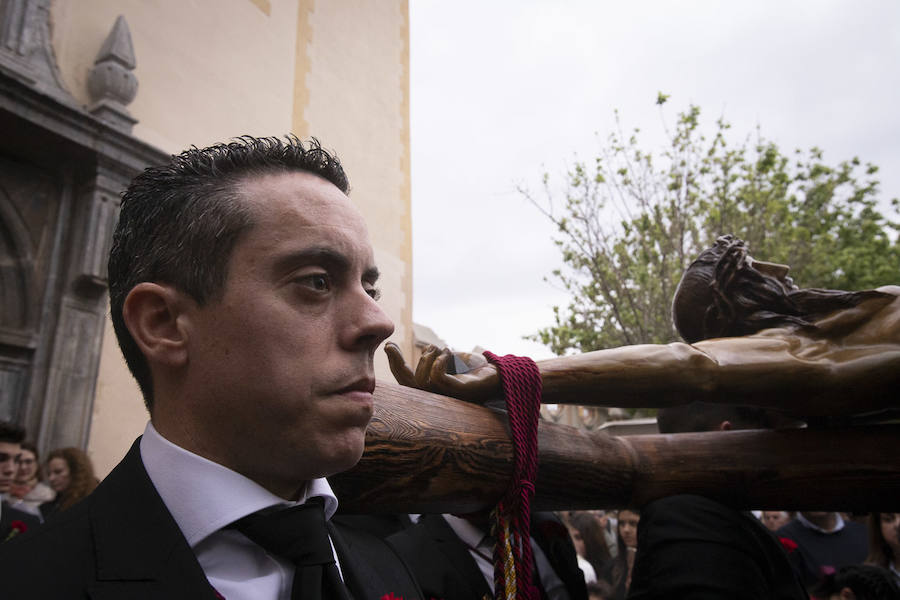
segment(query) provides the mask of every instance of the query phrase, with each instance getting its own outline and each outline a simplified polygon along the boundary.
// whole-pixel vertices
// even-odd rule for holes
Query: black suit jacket
[[[480,600],[485,597],[493,598],[493,592],[465,545],[440,515],[423,515],[417,524],[388,538],[388,543],[392,545],[409,566],[421,586],[425,599],[435,598],[445,600]],[[532,519],[531,534],[546,555],[554,570],[563,582],[572,600],[586,600],[587,594],[582,572],[578,567],[574,547],[564,526],[552,514],[542,514]]]
[[[137,440],[124,459],[87,499],[51,519],[40,528],[0,547],[0,577],[3,600],[49,599],[110,600],[115,599],[216,600],[217,596],[181,532],[147,475],[140,457],[139,444]],[[342,531],[332,528],[331,532],[347,585],[356,600],[378,600],[388,592],[405,599],[421,597],[417,587],[400,559],[382,542],[373,536],[352,531]]]
[[[727,599],[748,600],[769,599],[788,600],[807,598],[806,592],[793,573],[786,554],[778,540],[753,517],[699,496],[679,495],[652,502],[642,509],[638,530],[638,545],[628,600],[670,599]]]
[[[36,516],[11,506],[6,501],[2,501],[2,506],[0,506],[0,543],[6,540],[12,530],[12,523],[15,521],[21,521],[25,526],[25,532],[33,530],[41,525],[41,520]],[[0,589],[2,589],[2,584],[0,584]]]

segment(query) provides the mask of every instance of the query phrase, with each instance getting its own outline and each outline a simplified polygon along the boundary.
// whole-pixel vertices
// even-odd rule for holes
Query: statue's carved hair
[[[854,292],[811,288],[788,290],[781,281],[754,268],[745,243],[729,234],[718,238],[713,246],[703,251],[685,272],[675,294],[672,310],[676,329],[688,343],[711,338],[749,335],[767,328],[791,325],[816,330],[815,322],[835,310],[855,306],[864,300],[888,295],[873,290]]]

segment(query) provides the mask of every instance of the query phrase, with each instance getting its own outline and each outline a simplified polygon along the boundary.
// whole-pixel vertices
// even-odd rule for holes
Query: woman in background
[[[569,523],[580,535],[583,545],[582,557],[588,561],[597,575],[603,572],[611,558],[603,532],[602,525],[596,516],[590,512],[571,512],[569,516]]]
[[[885,568],[891,571],[896,581],[900,585],[900,513],[884,513],[872,512],[869,518],[869,554],[865,562]]]
[[[38,452],[36,446],[30,442],[22,442],[21,447],[21,456],[15,480],[10,490],[10,504],[16,508],[40,517],[40,505],[53,500],[56,494],[48,485],[40,481],[40,465]]]
[[[99,483],[94,474],[92,463],[86,453],[77,448],[71,447],[54,450],[49,455],[47,465],[47,475],[50,486],[57,494],[55,500],[42,504],[39,509],[45,519],[56,512],[63,511],[90,494]]]
[[[602,576],[615,590],[615,599],[622,600],[626,598],[631,582],[631,576],[637,549],[637,529],[640,519],[640,512],[635,509],[623,509],[618,512],[617,532],[618,536],[618,555],[614,560],[610,561]]]

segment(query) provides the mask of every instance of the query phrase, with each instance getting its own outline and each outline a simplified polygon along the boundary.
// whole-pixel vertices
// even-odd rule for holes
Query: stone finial
[[[125,18],[120,14],[100,50],[88,78],[88,90],[94,102],[88,109],[91,114],[117,128],[129,133],[137,120],[132,117],[126,107],[137,95],[138,82],[132,71],[136,65],[130,32]]]

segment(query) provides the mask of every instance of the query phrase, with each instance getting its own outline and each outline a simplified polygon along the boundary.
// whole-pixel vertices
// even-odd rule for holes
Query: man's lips
[[[374,378],[364,377],[366,378],[361,378],[355,381],[350,384],[336,390],[334,393],[339,395],[357,393],[363,393],[369,395],[371,395],[374,391],[376,383]]]

